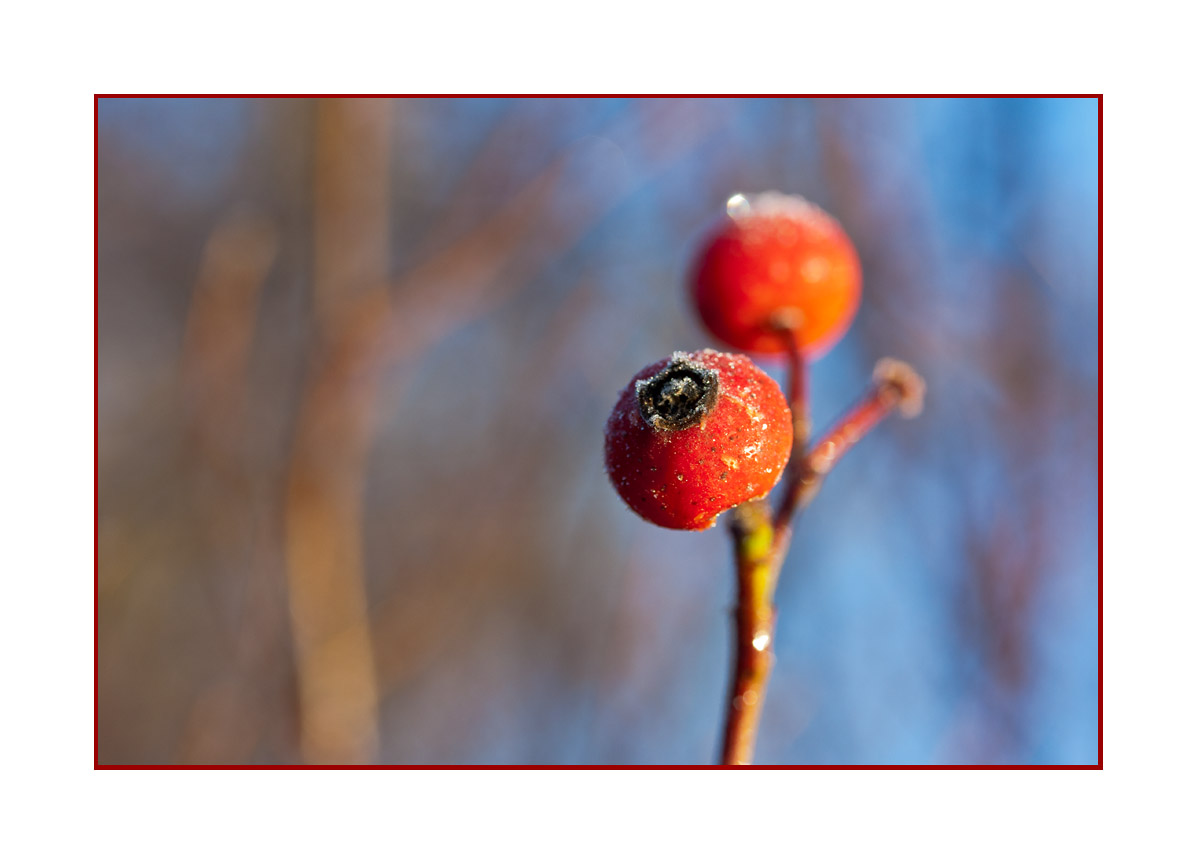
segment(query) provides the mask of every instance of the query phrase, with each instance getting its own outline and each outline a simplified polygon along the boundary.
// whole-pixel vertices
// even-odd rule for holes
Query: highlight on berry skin
[[[691,298],[703,325],[723,343],[743,351],[778,354],[788,349],[780,330],[796,331],[800,348],[809,359],[823,354],[848,331],[860,303],[861,269],[855,247],[835,218],[800,196],[769,192],[756,195],[735,194],[726,202],[726,215],[700,248],[693,265],[689,283]]]
[[[605,464],[611,483],[628,506],[645,520],[669,529],[702,530],[714,525],[719,514],[744,502],[764,497],[775,486],[789,459],[794,436],[790,409],[779,385],[747,357],[707,349],[699,352],[678,352],[639,371],[620,394],[605,428]]]

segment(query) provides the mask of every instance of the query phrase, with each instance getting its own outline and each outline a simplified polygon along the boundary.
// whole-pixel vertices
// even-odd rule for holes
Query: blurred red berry
[[[711,527],[720,513],[738,504],[765,496],[778,480],[788,460],[792,446],[793,430],[790,408],[778,385],[747,357],[708,350],[690,353],[678,352],[641,370],[621,393],[607,423],[605,433],[605,463],[612,484],[631,509],[650,522],[667,528],[697,530]]]
[[[735,196],[728,202],[728,217],[699,252],[690,286],[699,316],[713,335],[739,350],[779,354],[787,349],[776,328],[798,326],[800,348],[809,356],[821,355],[846,332],[859,305],[861,276],[856,250],[837,221],[818,207],[797,196],[767,193],[753,197]]]

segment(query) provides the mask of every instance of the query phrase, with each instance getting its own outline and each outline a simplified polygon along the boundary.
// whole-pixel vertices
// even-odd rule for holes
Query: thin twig
[[[913,417],[921,411],[925,386],[921,377],[908,365],[899,361],[887,358],[878,362],[874,371],[874,384],[866,396],[843,417],[812,449],[806,460],[810,481],[808,485],[809,495],[813,495],[819,483],[852,446],[879,422],[896,409],[905,416]]]
[[[798,327],[790,327],[783,330],[787,347],[788,394],[794,425],[794,442],[791,458],[787,466],[781,502],[773,522],[775,531],[775,546],[786,543],[789,538],[793,518],[799,507],[808,476],[806,450],[810,433],[810,412],[807,395],[807,379],[806,363],[800,347]]]

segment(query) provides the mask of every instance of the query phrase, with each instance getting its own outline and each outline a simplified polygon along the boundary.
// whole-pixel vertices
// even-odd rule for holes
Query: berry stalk
[[[751,765],[768,680],[773,664],[773,644],[776,616],[773,598],[779,572],[787,554],[797,514],[812,501],[823,479],[845,453],[880,421],[896,410],[908,418],[921,412],[925,384],[909,365],[887,357],[875,366],[873,388],[819,442],[808,450],[809,412],[806,393],[806,365],[797,328],[785,330],[788,366],[788,396],[794,424],[794,443],[779,508],[774,515],[765,500],[745,503],[733,510],[731,524],[735,553],[738,597],[735,615],[735,659],[726,715],[721,760],[724,765]]]
[[[738,596],[734,622],[735,659],[726,715],[721,761],[724,765],[749,765],[752,761],[764,697],[773,663],[773,643],[776,615],[773,598],[778,576],[788,548],[793,518],[806,470],[806,448],[811,425],[807,400],[806,369],[798,326],[777,328],[787,347],[787,397],[792,415],[794,442],[788,467],[782,506],[775,516],[765,500],[742,504],[732,512],[731,529],[734,542]]]
[[[764,502],[750,502],[737,507],[732,513],[731,528],[734,540],[738,588],[738,600],[734,618],[735,629],[734,666],[720,761],[727,766],[751,764],[768,680],[773,664],[772,646],[776,614],[772,599],[778,571],[770,509]]]
[[[798,327],[791,327],[783,331],[787,352],[788,385],[787,390],[794,426],[794,444],[790,461],[787,467],[781,503],[774,519],[775,547],[783,546],[779,553],[779,559],[785,556],[784,548],[792,531],[791,524],[799,505],[807,471],[807,450],[811,429],[810,414],[807,396],[807,371]]]

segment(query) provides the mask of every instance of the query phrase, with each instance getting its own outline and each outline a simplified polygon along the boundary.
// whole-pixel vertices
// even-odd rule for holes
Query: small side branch
[[[800,506],[805,505],[814,495],[820,482],[851,447],[884,418],[896,410],[905,417],[915,417],[922,409],[925,386],[923,379],[907,364],[887,357],[875,366],[873,386],[866,396],[843,417],[811,450],[806,460],[806,478],[800,496]]]

